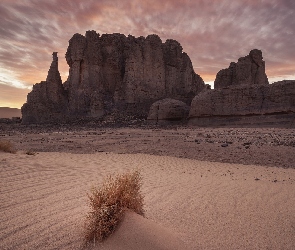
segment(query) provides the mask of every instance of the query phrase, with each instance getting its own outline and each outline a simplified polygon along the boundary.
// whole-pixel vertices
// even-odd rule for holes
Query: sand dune
[[[88,210],[86,194],[93,185],[99,185],[104,177],[109,174],[121,172],[132,169],[140,169],[143,177],[143,191],[145,198],[146,219],[131,215],[127,216],[115,234],[102,245],[90,246],[89,249],[114,249],[118,241],[122,241],[122,249],[130,249],[140,243],[147,249],[163,249],[171,243],[177,250],[181,240],[190,249],[295,249],[295,170],[260,166],[208,162],[164,156],[154,156],[142,154],[117,154],[104,152],[92,154],[40,153],[32,157],[23,153],[13,154],[0,153],[0,249],[82,249],[82,243],[84,218]],[[156,232],[155,237],[151,235]]]
[[[148,250],[152,249],[163,250],[173,250],[188,249],[176,233],[154,222],[134,213],[127,211],[124,218],[122,222],[115,233],[107,239],[104,243],[100,245],[101,249],[108,250],[119,250],[123,249],[134,250]]]

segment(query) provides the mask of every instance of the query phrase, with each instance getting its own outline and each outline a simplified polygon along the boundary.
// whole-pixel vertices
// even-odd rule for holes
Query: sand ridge
[[[81,249],[84,219],[88,210],[86,194],[93,185],[99,185],[104,177],[109,174],[123,172],[134,169],[139,169],[143,176],[143,191],[145,199],[146,218],[173,233],[177,234],[182,241],[191,249],[294,249],[295,243],[295,233],[294,229],[295,217],[295,202],[294,198],[295,170],[251,165],[244,165],[201,161],[165,156],[155,156],[143,154],[119,154],[102,152],[93,154],[49,153],[41,152],[32,157],[21,152],[14,154],[0,153],[0,165],[1,169],[0,182],[0,241],[1,249]]]

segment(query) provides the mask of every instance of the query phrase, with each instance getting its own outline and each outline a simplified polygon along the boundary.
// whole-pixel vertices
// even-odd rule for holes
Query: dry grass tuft
[[[91,210],[87,217],[85,240],[86,243],[93,242],[101,242],[114,232],[123,217],[124,210],[129,209],[141,215],[144,215],[143,202],[143,197],[140,191],[141,183],[142,179],[139,171],[135,171],[130,173],[121,174],[114,177],[110,176],[105,180],[99,189],[94,188],[88,196],[90,201],[90,206]]]
[[[0,151],[11,153],[16,153],[16,151],[13,145],[10,141],[5,140],[1,140],[0,143]]]
[[[36,151],[35,153],[33,150],[30,150],[26,151],[26,154],[29,155],[34,155],[32,156],[36,155]]]

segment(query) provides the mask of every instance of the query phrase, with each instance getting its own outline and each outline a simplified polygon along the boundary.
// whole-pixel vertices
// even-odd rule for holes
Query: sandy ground
[[[288,168],[295,168],[295,129],[263,128],[197,128],[173,127],[162,129],[156,127],[146,126],[142,127],[114,128],[81,127],[77,126],[51,126],[45,127],[37,126],[5,126],[0,124],[0,140],[4,139],[12,141],[19,150],[30,150],[38,152],[67,152],[84,154],[85,153],[105,152],[124,153],[143,153],[155,155],[172,156],[207,161],[258,165]]]
[[[123,154],[104,152],[86,154],[88,147],[84,148],[79,136],[89,136],[88,132],[78,136],[75,132],[68,137],[57,134],[54,140],[60,139],[61,144],[51,143],[52,139],[43,144],[52,146],[51,150],[62,151],[61,146],[70,144],[73,148],[80,144],[84,154],[78,154],[62,152],[40,152],[35,155],[28,155],[20,151],[16,154],[0,153],[0,249],[81,249],[84,219],[88,210],[86,195],[94,185],[99,185],[105,176],[139,168],[143,177],[142,191],[145,197],[146,219],[129,214],[118,230],[105,244],[92,246],[88,249],[165,249],[169,245],[178,249],[295,249],[295,168],[284,168],[224,163],[186,159],[177,157],[140,154]],[[41,138],[52,138],[48,135],[39,134],[34,137],[28,133],[26,138],[31,144],[24,143],[23,149],[28,145],[34,145],[30,140],[40,144]],[[180,137],[182,141],[181,145],[197,145],[192,134],[183,133]],[[113,138],[117,132],[107,131],[101,134],[92,134],[99,143],[103,136]],[[16,144],[24,140],[24,136],[17,139],[17,133],[10,136]],[[130,135],[135,145],[139,144],[142,150],[142,138],[136,140],[136,136]],[[112,149],[112,144],[120,144],[114,140],[102,150]],[[127,131],[121,129],[122,136],[129,138]],[[215,145],[220,151],[225,148]],[[226,150],[234,146],[230,144]],[[163,136],[168,136],[164,130]],[[113,149],[120,151],[121,147]],[[139,242],[141,248],[136,248]]]

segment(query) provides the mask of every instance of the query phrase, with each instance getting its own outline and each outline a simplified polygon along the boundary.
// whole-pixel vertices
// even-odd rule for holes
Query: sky
[[[63,82],[67,79],[69,68],[65,59],[65,53],[70,39],[76,32],[85,35],[86,30],[95,30],[98,34],[111,33],[119,33],[136,36],[146,36],[150,34],[158,34],[164,43],[167,39],[174,39],[178,41],[191,59],[195,72],[201,76],[206,83],[213,84],[218,71],[228,67],[231,62],[236,62],[240,57],[248,55],[250,50],[255,48],[262,50],[264,59],[266,63],[266,72],[270,83],[285,79],[295,79],[295,0],[159,0],[36,0],[0,0],[0,107],[9,107],[20,108],[26,101],[27,94],[31,91],[33,84],[38,83],[45,80],[52,60],[52,52],[57,50],[59,59],[59,69]]]

